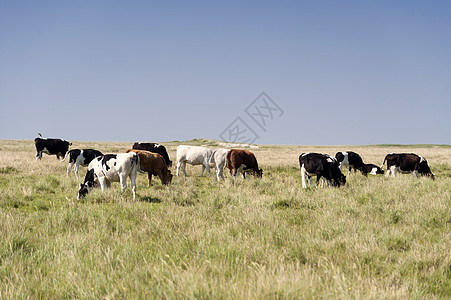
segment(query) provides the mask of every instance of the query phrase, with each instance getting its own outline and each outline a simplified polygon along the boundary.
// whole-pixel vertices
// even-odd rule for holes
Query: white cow
[[[101,190],[103,191],[110,186],[111,182],[120,182],[122,191],[127,187],[126,181],[127,177],[130,177],[133,194],[133,199],[136,199],[136,183],[137,173],[139,169],[139,158],[137,154],[131,151],[130,153],[108,154],[94,158],[89,164],[84,183],[80,184],[80,187],[77,199],[84,197],[89,193],[92,188],[100,184]]]
[[[202,165],[201,178],[205,169],[207,170],[210,177],[211,177],[210,168],[210,159],[212,155],[213,151],[210,149],[203,147],[195,146],[181,145],[177,147],[177,168],[176,175],[179,176],[179,171],[181,166],[185,176],[187,176],[185,168],[186,168],[186,163],[193,165]]]
[[[222,177],[224,181],[223,170],[226,164],[227,160],[226,156],[229,151],[229,149],[215,149],[217,150],[213,150],[213,152],[211,156],[210,163],[215,165],[215,169],[217,177],[217,180],[220,181]]]

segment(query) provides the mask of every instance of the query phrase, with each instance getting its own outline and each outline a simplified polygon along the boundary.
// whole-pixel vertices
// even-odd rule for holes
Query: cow
[[[230,170],[230,174],[236,178],[237,178],[241,172],[244,180],[245,178],[245,173],[251,174],[255,177],[262,178],[263,170],[258,168],[258,163],[255,156],[252,152],[245,150],[231,149],[227,154],[226,159],[227,157],[227,166]]]
[[[75,175],[77,179],[79,178],[78,173],[79,167],[80,165],[85,166],[87,166],[95,157],[104,155],[100,152],[100,151],[92,149],[71,149],[71,150],[67,152],[67,153],[62,161],[63,163],[68,156],[69,156],[69,163],[67,169],[67,176],[68,178],[73,165],[75,164],[74,171]]]
[[[110,187],[111,182],[120,182],[122,192],[127,187],[126,181],[127,177],[130,177],[133,195],[133,199],[136,199],[136,180],[139,167],[139,158],[137,154],[132,152],[133,153],[107,154],[95,158],[89,163],[87,172],[84,181],[80,186],[78,193],[77,199],[84,197],[96,186],[100,185],[102,191]]]
[[[210,167],[210,161],[213,151],[210,149],[203,147],[197,146],[179,145],[177,148],[177,168],[176,175],[179,176],[179,170],[181,167],[185,176],[187,176],[185,168],[186,168],[186,163],[193,165],[202,165],[201,178],[206,168],[206,170],[211,178]]]
[[[392,154],[387,154],[381,167],[382,169],[386,161],[387,163],[387,171],[385,176],[387,177],[391,174],[394,178],[397,172],[406,174],[411,173],[411,177],[417,177],[419,175],[431,177],[434,181],[436,175],[432,173],[425,158],[413,153],[390,153]]]
[[[346,176],[344,176],[339,168],[339,165],[336,159],[326,154],[314,153],[302,153],[299,157],[299,161],[300,165],[302,180],[302,186],[305,190],[307,186],[306,182],[308,178],[309,185],[311,185],[311,176],[317,176],[317,186],[321,178],[323,176],[330,186],[331,182],[333,186],[338,187],[346,183]],[[322,188],[324,184],[323,181]]]
[[[58,160],[66,155],[66,151],[67,152],[71,143],[65,140],[59,139],[47,138],[43,138],[39,132],[38,134],[40,137],[34,139],[37,152],[36,161],[42,159],[42,153],[50,155],[56,155]]]
[[[160,154],[164,159],[167,166],[167,167],[171,167],[172,166],[172,162],[169,158],[166,148],[162,145],[157,143],[151,143],[135,142],[132,147],[132,149],[143,150],[149,151],[151,152]]]
[[[350,151],[345,151],[347,152],[337,152],[335,156],[335,157],[339,164],[339,168],[341,172],[343,167],[349,168],[348,171],[348,177],[351,173],[351,169],[354,168],[355,173],[358,169],[365,176],[367,176],[367,172],[365,166],[363,165],[365,165],[360,155],[354,152]]]
[[[144,150],[130,149],[125,152],[127,153],[134,152],[138,154],[139,158],[140,166],[140,172],[147,172],[148,176],[148,186],[151,186],[152,175],[159,177],[163,185],[170,185],[173,176],[168,168],[164,159],[159,153],[154,153]]]
[[[224,181],[223,170],[226,164],[227,158],[226,159],[227,154],[229,151],[229,149],[214,149],[210,160],[210,164],[214,164],[217,177],[217,180],[220,181],[222,177]]]
[[[364,167],[366,171],[366,173],[371,175],[384,174],[384,172],[380,167],[373,164],[364,164]]]

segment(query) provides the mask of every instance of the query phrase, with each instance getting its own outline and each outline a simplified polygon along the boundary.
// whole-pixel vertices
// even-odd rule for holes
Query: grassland
[[[213,178],[199,178],[200,167],[187,166],[188,177],[174,177],[172,186],[166,187],[156,180],[151,188],[147,187],[146,175],[139,175],[137,201],[133,201],[130,188],[121,194],[118,183],[105,193],[95,190],[83,201],[76,201],[77,188],[87,168],[80,167],[80,181],[73,176],[66,177],[67,162],[62,163],[53,156],[44,155],[42,161],[35,161],[34,141],[12,141],[2,140],[0,146],[0,299],[47,298],[55,299],[74,298],[89,299],[146,298],[259,299],[300,298],[444,298],[451,298],[451,147],[429,145],[327,146],[261,146],[253,150],[264,172],[262,180],[234,181],[229,177],[220,184]],[[391,152],[414,152],[426,157],[437,179],[433,181],[425,178],[413,179],[408,175],[396,177],[351,175],[343,188],[301,189],[298,157],[300,153],[313,151],[333,154],[344,149],[359,152],[366,162],[380,165],[385,155]],[[124,152],[132,143],[73,142],[73,148],[95,148],[105,153]],[[175,148],[180,143],[166,143],[171,159],[175,160]],[[194,140],[189,144],[216,146],[216,141]]]

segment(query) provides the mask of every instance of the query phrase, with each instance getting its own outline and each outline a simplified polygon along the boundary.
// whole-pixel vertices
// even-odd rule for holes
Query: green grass
[[[451,205],[449,148],[430,148],[427,157],[437,177],[435,181],[425,178],[413,179],[408,176],[391,177],[351,175],[345,187],[302,190],[300,183],[300,174],[295,156],[311,148],[288,146],[261,148],[254,151],[264,171],[263,180],[234,181],[227,177],[225,182],[219,183],[213,178],[199,178],[200,168],[187,166],[189,177],[174,177],[172,186],[164,187],[158,180],[148,189],[146,174],[138,177],[138,200],[133,202],[130,187],[122,193],[117,183],[104,193],[97,189],[81,201],[76,200],[77,188],[87,168],[80,168],[80,180],[66,176],[66,165],[49,156],[36,163],[31,141],[16,142],[0,141],[0,155],[0,170],[9,170],[0,173],[0,299],[32,298],[70,299],[127,298],[203,298],[218,299],[231,298],[254,299],[302,298],[451,298]],[[371,159],[378,160],[393,148],[362,147]],[[123,143],[99,143],[97,148],[122,150],[129,145]],[[318,152],[334,153],[334,148],[318,146]],[[272,162],[274,157],[282,157],[286,165]],[[169,144],[171,159],[175,159],[174,149],[176,145]],[[411,149],[415,152],[423,151],[422,147]]]

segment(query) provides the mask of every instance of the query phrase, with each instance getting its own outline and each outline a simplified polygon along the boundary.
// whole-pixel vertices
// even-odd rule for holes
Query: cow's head
[[[377,169],[376,167],[376,174],[384,174],[384,170],[378,167]]]
[[[433,174],[429,167],[426,159],[425,158],[421,158],[418,169],[418,173],[424,176],[430,176],[434,181],[435,179],[435,174]]]
[[[257,169],[259,170],[255,171],[254,175],[258,178],[262,178],[263,173],[262,169]]]
[[[334,177],[333,180],[333,185],[337,187],[340,187],[341,185],[345,185],[346,181],[346,176],[344,174],[340,172],[337,177]]]
[[[169,185],[172,181],[173,175],[172,175],[170,170],[169,169],[167,173],[163,175],[163,184],[165,185]]]
[[[89,169],[86,174],[84,183],[81,183],[79,189],[77,198],[78,200],[81,198],[85,197],[91,190],[95,185],[95,178],[94,169]]]
[[[172,162],[173,161],[169,160],[168,165],[168,167],[172,167]]]

